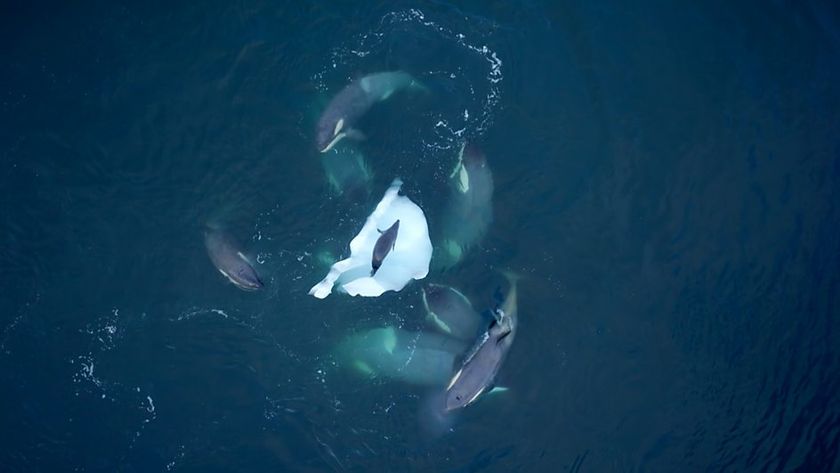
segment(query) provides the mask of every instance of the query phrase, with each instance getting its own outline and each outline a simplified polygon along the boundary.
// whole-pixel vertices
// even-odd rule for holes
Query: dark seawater
[[[835,2],[426,2],[318,2],[239,2],[5,4],[2,8],[0,125],[0,470],[5,472],[290,471],[635,471],[839,471],[840,436],[840,10]],[[431,439],[418,425],[425,389],[380,379],[366,380],[336,369],[330,350],[349,332],[390,324],[414,330],[422,325],[419,282],[372,300],[334,294],[321,302],[306,293],[326,273],[318,252],[340,254],[395,175],[406,180],[406,193],[436,222],[446,181],[463,138],[480,144],[495,176],[494,219],[484,240],[450,271],[433,271],[425,281],[457,285],[480,307],[489,306],[504,267],[520,272],[519,331],[498,383],[510,389],[467,408],[446,435]],[[331,194],[313,141],[316,118],[333,93],[367,72],[406,69],[431,85],[425,100],[400,97],[370,113],[362,148],[374,175],[368,200],[354,203]],[[202,241],[202,224],[221,219],[255,256],[267,287],[256,294],[239,291],[212,268]]]

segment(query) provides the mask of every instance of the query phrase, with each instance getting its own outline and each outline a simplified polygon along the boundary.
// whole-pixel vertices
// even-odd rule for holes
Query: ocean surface
[[[0,382],[0,469],[4,472],[314,472],[318,471],[541,472],[837,472],[840,462],[840,6],[831,1],[709,2],[264,2],[20,2],[0,7]],[[381,377],[364,377],[340,367],[334,349],[349,334],[387,325],[415,331],[425,327],[421,289],[427,282],[456,286],[478,309],[491,308],[505,269],[520,274],[517,336],[496,383],[509,389],[468,406],[435,436],[422,429],[427,388]],[[482,148],[493,177],[492,222],[455,265],[433,268],[426,278],[374,299],[337,294],[320,301],[306,294],[351,240],[395,176],[404,179],[404,193],[424,209],[433,237],[438,234],[458,149],[465,140]],[[367,73],[405,70],[429,87],[422,95],[396,94],[369,112],[359,146],[370,172],[369,191],[353,199],[332,189],[314,142],[317,119],[332,96]],[[242,243],[266,286],[262,291],[243,292],[221,276],[208,257],[201,232],[208,222],[219,222]]]

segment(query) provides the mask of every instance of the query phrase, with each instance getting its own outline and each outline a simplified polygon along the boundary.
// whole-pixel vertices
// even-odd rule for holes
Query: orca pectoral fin
[[[433,312],[429,312],[427,315],[427,319],[428,323],[436,327],[441,331],[446,334],[451,335],[453,330],[442,320]]]
[[[353,367],[357,370],[362,374],[371,378],[376,378],[376,373],[366,362],[359,360],[354,360],[352,363]]]
[[[495,384],[491,384],[481,391],[475,395],[475,396],[468,404],[468,405],[473,403],[479,401],[490,398],[490,395],[496,395],[510,390],[506,387],[496,386]]]
[[[509,391],[509,388],[501,386],[494,386],[486,392],[485,395],[496,394],[497,394]]]
[[[458,175],[457,188],[461,194],[466,194],[469,190],[469,175],[465,167],[461,165]]]
[[[451,172],[449,176],[450,179],[454,178],[460,171],[463,165],[462,160],[461,162],[460,159]]]
[[[431,94],[431,90],[422,82],[416,79],[412,79],[409,85],[409,89],[420,92],[426,94]]]

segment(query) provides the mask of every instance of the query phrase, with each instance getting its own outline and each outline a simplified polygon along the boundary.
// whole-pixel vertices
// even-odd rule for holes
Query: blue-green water
[[[829,2],[610,2],[562,3],[335,2],[304,5],[251,2],[55,5],[3,6],[0,153],[0,348],[2,471],[836,471],[840,466],[840,339],[837,326],[840,283],[840,10]],[[518,335],[498,380],[510,390],[468,407],[445,435],[429,439],[418,426],[425,389],[380,379],[365,380],[336,369],[331,349],[350,332],[391,324],[414,330],[421,326],[420,282],[373,300],[335,294],[320,302],[306,293],[326,273],[317,253],[342,252],[392,178],[399,174],[434,228],[445,183],[463,138],[480,144],[494,173],[493,220],[484,239],[453,269],[433,271],[424,281],[456,285],[482,307],[489,306],[502,267],[521,273]],[[374,176],[369,201],[355,203],[331,194],[313,141],[315,121],[331,95],[366,72],[405,69],[433,86],[429,98],[399,97],[372,112],[362,145]],[[254,293],[241,292],[217,274],[205,252],[200,229],[208,219],[224,220],[255,256],[267,289]]]

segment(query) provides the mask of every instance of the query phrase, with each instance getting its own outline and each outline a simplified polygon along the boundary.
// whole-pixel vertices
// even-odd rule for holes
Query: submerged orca
[[[432,386],[441,389],[446,385],[457,359],[468,347],[464,342],[433,332],[414,332],[391,326],[386,326],[358,332],[345,338],[335,349],[336,359],[341,366],[367,378],[385,378],[422,386]]]
[[[422,288],[422,299],[427,315],[427,323],[444,334],[463,340],[471,342],[475,340],[480,331],[483,318],[473,307],[468,298],[455,288],[448,286],[431,283]]]
[[[450,175],[451,191],[448,205],[445,210],[440,228],[438,243],[439,252],[436,261],[437,267],[443,269],[455,266],[464,256],[465,252],[483,238],[493,218],[492,196],[494,189],[493,176],[484,154],[479,147],[472,143],[464,143],[460,151],[457,163]]]

